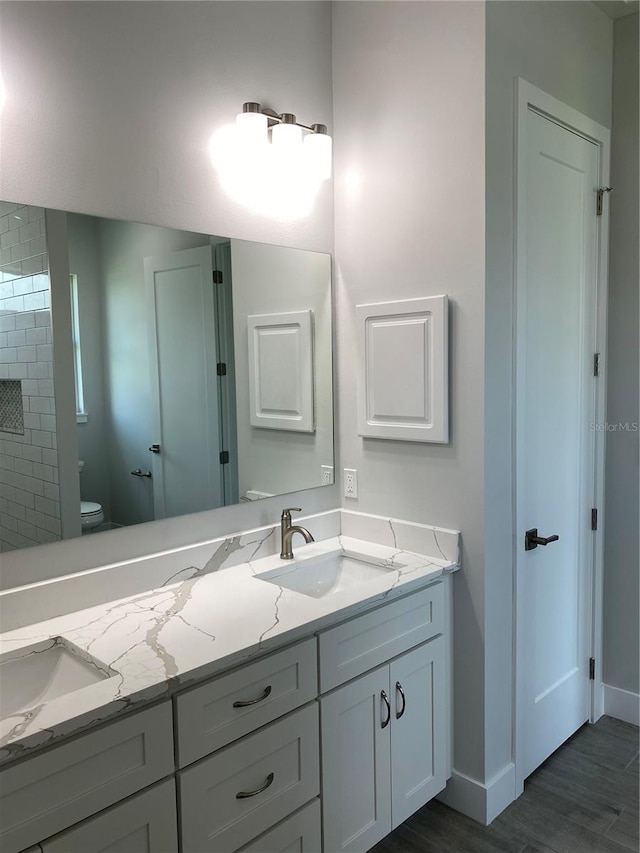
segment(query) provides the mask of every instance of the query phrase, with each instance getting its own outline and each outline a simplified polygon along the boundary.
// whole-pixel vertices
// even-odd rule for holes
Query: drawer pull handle
[[[396,685],[396,691],[400,694],[402,701],[402,706],[400,711],[398,712],[396,704],[396,719],[400,719],[404,715],[406,708],[406,699],[401,683],[397,680]]]
[[[242,708],[254,705],[262,701],[267,698],[270,694],[272,690],[271,686],[269,684],[264,690],[262,694],[258,697],[256,699],[245,701],[238,700],[233,702],[233,708]]]
[[[391,708],[389,700],[386,693],[383,689],[381,692],[381,697],[384,702],[386,706],[387,714],[386,718],[381,724],[382,729],[386,728],[389,724],[391,717]]]
[[[249,792],[238,792],[236,795],[236,799],[240,799],[249,798],[253,797],[265,791],[270,787],[274,780],[274,774],[272,771],[268,776],[264,785],[257,789],[253,791]]]

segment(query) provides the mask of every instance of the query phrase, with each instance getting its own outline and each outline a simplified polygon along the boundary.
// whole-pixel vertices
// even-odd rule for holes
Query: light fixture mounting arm
[[[258,102],[244,102],[242,109],[242,113],[260,113],[266,116],[268,120],[268,126],[271,127],[277,124],[294,124],[311,133],[326,134],[328,133],[326,125],[318,123],[307,125],[297,121],[295,115],[290,113],[278,113],[270,108],[264,107]]]

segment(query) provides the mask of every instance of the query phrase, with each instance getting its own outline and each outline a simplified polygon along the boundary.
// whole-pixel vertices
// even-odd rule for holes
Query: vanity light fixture
[[[246,102],[235,122],[218,128],[210,138],[209,151],[224,191],[238,203],[255,213],[284,221],[292,221],[309,215],[321,186],[331,175],[332,141],[324,124],[302,125],[292,113],[278,113],[255,102]]]
[[[310,125],[305,125],[297,121],[293,113],[278,113],[255,102],[245,102],[236,119],[236,124],[245,144],[264,150],[264,146],[269,145],[269,133],[273,154],[280,159],[291,158],[310,171],[317,180],[323,181],[331,177],[332,139],[328,134],[326,125],[317,123]]]

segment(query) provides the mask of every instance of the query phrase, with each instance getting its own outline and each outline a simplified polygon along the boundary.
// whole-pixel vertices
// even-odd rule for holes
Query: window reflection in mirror
[[[333,439],[330,257],[324,254],[72,213],[66,215],[66,246],[51,257],[68,259],[68,269],[50,267],[43,209],[4,202],[0,208],[0,549],[5,551],[78,535],[205,510],[333,482]],[[73,489],[60,488],[61,470],[78,472]],[[70,370],[53,370],[55,354],[68,351]],[[75,399],[75,411],[61,409],[61,401]],[[74,433],[59,442],[61,428]],[[65,311],[68,322],[57,322]]]

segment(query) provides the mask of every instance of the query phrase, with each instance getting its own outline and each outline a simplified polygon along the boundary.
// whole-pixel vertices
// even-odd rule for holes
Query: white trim
[[[484,825],[488,825],[516,798],[515,789],[515,764],[509,763],[488,783],[484,784],[454,769],[445,789],[436,798],[454,809]]]
[[[640,695],[623,689],[604,684],[603,687],[603,697],[604,713],[607,715],[615,718],[635,725],[640,727]]]
[[[545,117],[593,142],[599,149],[599,186],[608,186],[610,157],[610,130],[521,78],[516,78],[515,95],[514,158],[513,194],[515,221],[514,226],[513,309],[512,349],[513,355],[513,394],[516,401],[517,387],[517,287],[519,276],[519,244],[521,237],[518,226],[522,216],[522,199],[518,199],[518,188],[524,166],[519,153],[519,142],[523,137],[528,110],[532,108]],[[598,527],[593,540],[591,582],[591,620],[589,646],[596,661],[595,679],[591,686],[590,721],[594,722],[602,715],[604,707],[604,692],[602,683],[603,553],[605,432],[595,434],[593,506],[598,508]],[[517,420],[515,406],[512,415],[513,480],[512,495],[515,525],[513,563],[516,568],[514,583],[514,691],[513,756],[515,764],[515,792],[518,797],[524,788],[524,771],[518,748],[524,737],[523,704],[524,676],[521,663],[524,646],[524,608],[523,591],[517,585],[518,544],[520,540],[518,531],[517,440]],[[608,283],[609,206],[605,203],[598,225],[598,255],[595,344],[600,355],[600,376],[596,386],[595,421],[604,421],[606,409],[606,371],[605,367]]]

